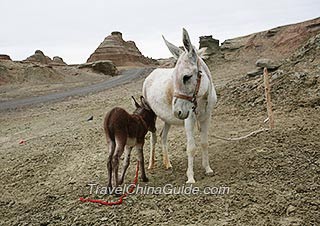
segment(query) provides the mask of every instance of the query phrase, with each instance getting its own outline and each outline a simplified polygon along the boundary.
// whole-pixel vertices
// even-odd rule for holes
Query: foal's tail
[[[106,137],[108,143],[111,142],[115,142],[115,137],[114,132],[111,126],[109,125],[111,125],[110,121],[110,117],[112,113],[112,110],[108,112],[105,117],[104,122],[104,129]]]

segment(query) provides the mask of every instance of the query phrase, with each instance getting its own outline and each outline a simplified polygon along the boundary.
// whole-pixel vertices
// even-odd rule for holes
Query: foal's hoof
[[[107,194],[112,194],[113,189],[112,186],[107,186]]]
[[[123,195],[120,193],[115,192],[113,195],[115,197],[121,197]]]
[[[144,178],[141,178],[143,182],[149,182],[149,179],[146,177],[142,177]]]

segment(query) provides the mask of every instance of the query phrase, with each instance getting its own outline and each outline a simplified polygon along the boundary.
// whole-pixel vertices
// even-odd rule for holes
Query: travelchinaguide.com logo
[[[167,184],[163,186],[154,186],[134,184],[125,184],[121,186],[112,188],[94,183],[89,183],[88,187],[90,195],[92,194],[97,195],[111,195],[109,194],[121,195],[126,193],[130,194],[153,195],[225,195],[230,193],[230,188],[226,186],[206,186],[201,188],[191,184],[189,185],[175,186],[171,184]],[[134,185],[135,189],[130,191],[130,188]]]

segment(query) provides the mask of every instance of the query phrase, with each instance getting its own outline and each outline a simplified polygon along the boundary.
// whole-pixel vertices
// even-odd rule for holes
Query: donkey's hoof
[[[168,163],[164,163],[164,166],[166,170],[173,168],[172,167],[171,163],[170,162]]]
[[[146,177],[142,177],[142,181],[145,182],[149,182],[149,179]]]
[[[210,177],[214,176],[214,172],[212,170],[211,172],[207,172],[205,173],[207,177],[208,176]]]
[[[155,167],[155,165],[153,163],[152,165],[150,164],[147,169],[149,170],[153,170]]]
[[[190,184],[194,184],[195,182],[194,178],[190,179],[187,179],[189,180],[185,183]]]
[[[207,172],[205,174],[208,176],[214,176],[214,173],[212,169],[211,168],[205,171]]]

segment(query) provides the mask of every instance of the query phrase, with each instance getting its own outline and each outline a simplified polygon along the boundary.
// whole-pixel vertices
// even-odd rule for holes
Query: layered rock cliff
[[[109,60],[113,62],[117,66],[139,66],[153,64],[154,62],[153,60],[143,56],[133,41],[124,41],[122,37],[122,33],[116,31],[111,33],[111,35],[107,36],[104,40],[98,47],[90,56],[87,61],[88,63],[91,62],[103,60]]]

